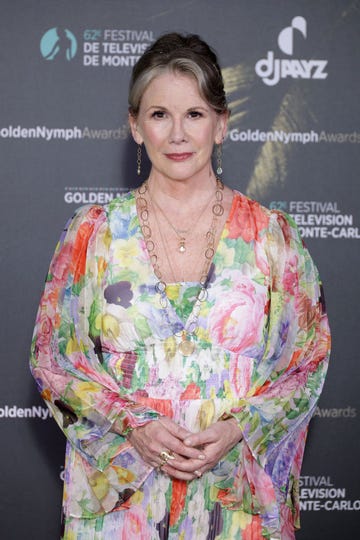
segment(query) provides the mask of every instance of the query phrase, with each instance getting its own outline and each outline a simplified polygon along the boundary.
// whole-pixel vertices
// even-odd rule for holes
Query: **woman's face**
[[[143,94],[138,115],[135,119],[130,115],[129,119],[133,137],[138,144],[144,143],[147,153],[152,164],[152,174],[175,180],[185,180],[195,178],[208,177],[211,164],[211,156],[214,143],[220,143],[225,135],[227,122],[227,114],[220,115],[215,112],[200,95],[196,80],[190,76],[168,72],[154,78]]]

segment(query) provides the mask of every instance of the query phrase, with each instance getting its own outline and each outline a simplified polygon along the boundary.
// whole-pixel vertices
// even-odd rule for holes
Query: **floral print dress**
[[[282,213],[268,210],[236,191],[212,264],[206,299],[201,303],[193,353],[185,357],[178,348],[182,331],[191,318],[198,287],[193,283],[176,283],[167,285],[168,304],[164,304],[156,288],[157,283],[138,219],[133,191],[103,207],[89,205],[78,210],[65,228],[51,263],[37,317],[31,351],[31,369],[42,396],[67,438],[64,491],[64,539],[176,540],[229,540],[294,539],[294,528],[299,527],[298,482],[308,425],[322,388],[327,367],[330,339],[317,271],[291,219]],[[236,417],[244,438],[210,471],[190,482],[175,480],[144,462],[124,436],[130,430],[166,415],[192,432],[199,432],[225,415]]]

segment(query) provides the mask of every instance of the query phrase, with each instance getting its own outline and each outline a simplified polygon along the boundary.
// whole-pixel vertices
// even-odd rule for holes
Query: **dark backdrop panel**
[[[302,529],[296,537],[300,540],[331,540],[356,537],[360,505],[359,476],[359,395],[356,388],[359,375],[357,347],[359,283],[360,191],[358,180],[359,150],[359,1],[344,0],[286,0],[241,0],[184,2],[116,0],[99,1],[3,0],[1,4],[0,63],[1,233],[1,314],[2,344],[0,383],[1,468],[0,511],[1,538],[49,540],[59,538],[64,439],[38,396],[27,367],[29,347],[35,314],[48,264],[62,226],[77,206],[90,201],[103,201],[137,185],[135,144],[130,139],[127,126],[127,90],[131,67],[140,52],[162,33],[173,30],[200,33],[219,53],[232,113],[228,136],[224,145],[224,182],[272,207],[282,208],[294,216],[324,280],[333,338],[332,361],[325,389],[311,426],[302,474]],[[279,33],[288,38],[278,43]]]

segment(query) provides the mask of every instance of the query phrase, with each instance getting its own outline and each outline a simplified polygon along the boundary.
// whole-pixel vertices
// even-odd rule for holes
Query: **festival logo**
[[[301,476],[299,484],[300,511],[307,511],[360,511],[360,499],[353,500],[345,487],[337,487],[330,476]]]
[[[90,67],[113,67],[117,68],[134,66],[140,57],[145,51],[154,39],[153,30],[115,29],[108,28],[104,29],[94,28],[96,29],[86,29],[83,34],[84,41],[83,44],[83,65]]]
[[[87,204],[106,204],[111,202],[115,198],[119,197],[130,189],[127,187],[93,187],[81,186],[73,187],[65,186],[64,202],[68,204],[76,204],[77,206]]]
[[[296,79],[326,79],[328,74],[325,71],[328,61],[327,60],[309,59],[311,60],[288,58],[281,59],[275,58],[275,52],[270,50],[265,58],[260,59],[255,66],[255,72],[263,81],[267,86],[275,86],[280,80],[288,77]],[[280,31],[277,42],[280,50],[286,55],[291,56],[294,54],[294,44],[296,36],[300,35],[303,39],[307,39],[307,22],[304,17],[297,16],[292,19],[291,24]]]
[[[69,29],[62,27],[53,27],[45,32],[40,41],[40,48],[41,54],[44,60],[62,60],[71,61],[79,51],[80,56],[79,61],[86,67],[111,67],[116,68],[133,67],[140,57],[154,40],[154,35],[152,30],[118,29],[108,28],[104,29],[98,28],[87,28],[84,30],[77,29],[78,40],[75,36]]]
[[[305,239],[309,238],[334,239],[349,239],[360,240],[360,229],[357,225],[357,216],[343,211],[337,201],[271,201],[269,206],[273,209],[278,209],[286,212],[290,215],[297,225],[301,236]]]
[[[46,60],[63,60],[70,61],[75,57],[77,50],[77,41],[73,33],[69,29],[60,27],[54,27],[45,32],[45,33],[42,37],[40,43],[40,49],[42,57]]]

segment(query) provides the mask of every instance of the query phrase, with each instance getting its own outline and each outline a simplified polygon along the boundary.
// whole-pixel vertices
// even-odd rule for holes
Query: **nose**
[[[172,143],[179,144],[185,141],[186,137],[182,118],[173,118],[170,135],[170,142]]]

